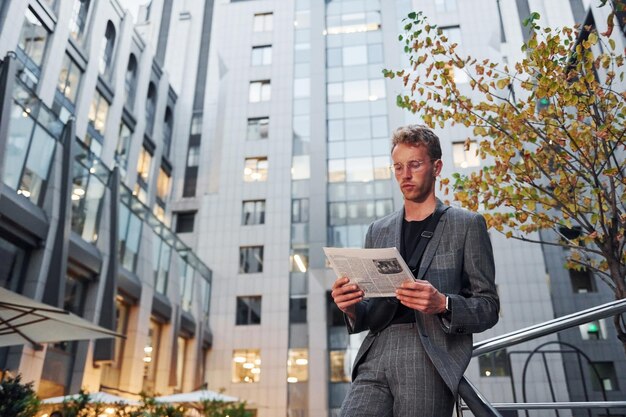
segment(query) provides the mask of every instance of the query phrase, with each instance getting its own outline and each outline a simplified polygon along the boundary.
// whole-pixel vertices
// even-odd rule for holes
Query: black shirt
[[[401,235],[401,242],[400,253],[404,260],[408,263],[416,248],[423,232],[431,218],[432,214],[421,221],[408,221],[404,218],[403,221]],[[406,323],[410,323],[415,321],[414,310],[407,307],[402,304],[396,299],[399,304],[391,324]],[[417,268],[412,271],[415,276],[417,273]]]

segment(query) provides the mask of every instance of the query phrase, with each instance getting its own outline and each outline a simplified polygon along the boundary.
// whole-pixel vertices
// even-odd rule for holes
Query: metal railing
[[[521,329],[496,337],[475,343],[473,351],[474,357],[493,352],[515,345],[549,335],[596,320],[614,316],[626,312],[626,299],[614,301]],[[626,408],[626,401],[608,401],[533,403],[490,403],[464,376],[459,385],[459,394],[466,404],[462,409],[469,409],[476,417],[502,417],[498,410],[527,410],[613,408]]]

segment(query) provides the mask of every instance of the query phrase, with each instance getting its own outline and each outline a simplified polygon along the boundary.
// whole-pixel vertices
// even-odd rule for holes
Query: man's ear
[[[442,169],[443,163],[441,159],[439,159],[435,161],[434,170],[434,177],[436,177],[440,175]]]

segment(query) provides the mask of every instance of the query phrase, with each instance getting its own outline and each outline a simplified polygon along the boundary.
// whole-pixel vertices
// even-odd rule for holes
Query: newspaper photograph
[[[395,297],[395,289],[405,281],[415,279],[409,268],[395,247],[375,249],[341,248],[324,247],[324,252],[338,278],[344,276],[349,278],[351,283],[357,284],[364,292],[364,298],[385,297]]]

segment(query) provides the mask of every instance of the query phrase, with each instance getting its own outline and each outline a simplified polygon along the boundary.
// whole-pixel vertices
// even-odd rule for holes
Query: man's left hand
[[[446,308],[446,299],[445,295],[438,291],[430,282],[423,280],[417,281],[406,281],[402,283],[401,287],[396,290],[396,296],[402,304],[412,309],[428,314],[439,314],[445,312]]]

